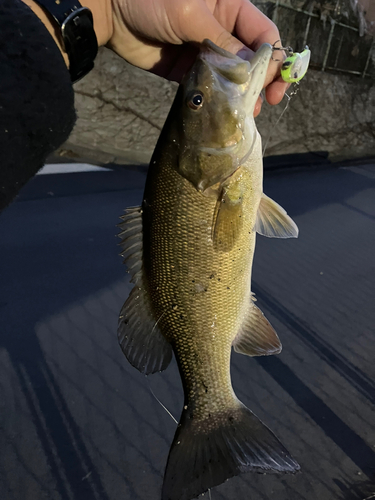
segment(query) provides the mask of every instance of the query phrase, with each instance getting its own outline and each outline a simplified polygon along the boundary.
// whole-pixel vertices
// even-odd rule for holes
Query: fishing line
[[[162,407],[174,421],[177,425],[178,423],[178,422],[172,414],[166,407],[159,399],[155,394],[152,389],[148,378],[146,377],[150,391],[153,396]],[[153,333],[153,332],[160,321],[167,311],[164,311],[154,325],[152,330],[151,333]]]
[[[151,335],[154,331],[156,327],[160,321],[166,313],[168,311],[164,311],[154,325],[152,330],[151,333]]]
[[[148,383],[149,389],[151,393],[156,400],[167,413],[173,420],[177,425],[179,423],[173,415],[159,399],[155,394],[152,389],[149,380],[147,376],[146,377]]]
[[[284,94],[287,98],[287,102],[285,107],[275,124],[270,130],[274,129],[279,123],[284,114],[288,108],[292,97],[297,94],[299,82],[305,75],[308,69],[310,60],[311,52],[308,46],[306,45],[304,50],[300,53],[293,51],[292,47],[283,47],[280,40],[278,40],[272,45],[273,51],[284,51],[286,56],[281,67],[281,76],[284,81],[295,85],[291,89],[291,94]],[[272,131],[270,132],[263,148],[263,158],[270,139]],[[275,47],[280,41],[281,47]],[[277,61],[281,61],[278,59],[274,59],[272,55],[272,60]]]
[[[263,148],[262,156],[264,157],[265,152],[269,142],[272,136],[272,132],[276,127],[278,125],[284,114],[289,107],[290,102],[293,96],[297,94],[299,87],[298,88],[299,82],[295,82],[291,92],[290,94],[285,93],[284,95],[287,99],[286,105],[278,118],[276,122],[271,129],[271,131],[268,136]]]
[[[173,420],[177,425],[178,423],[178,422],[173,415],[159,399],[155,394],[152,389],[148,378],[146,375],[147,382],[151,393],[156,400],[162,407]],[[210,500],[212,500],[211,491],[211,489],[208,489],[209,499]]]

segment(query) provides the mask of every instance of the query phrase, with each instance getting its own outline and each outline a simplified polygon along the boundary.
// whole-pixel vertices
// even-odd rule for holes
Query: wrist
[[[112,18],[112,13],[111,0],[81,0],[81,5],[90,9],[92,13],[94,22],[94,29],[99,46],[106,45],[110,39],[113,31]],[[65,63],[69,68],[69,59],[67,54],[64,49],[62,41],[60,28],[51,15],[46,12],[42,7],[33,0],[21,0],[36,14],[46,27],[55,41],[63,56]]]
[[[69,61],[67,53],[64,51],[61,38],[59,35],[59,28],[51,16],[38,4],[32,0],[22,0],[37,16],[43,23],[47,29],[50,33],[56,44],[60,50],[66,64],[69,68]]]
[[[106,45],[112,36],[113,31],[112,10],[112,4],[111,0],[80,0],[81,6],[89,8],[92,13],[94,21],[94,28],[98,42],[98,46],[102,46]]]

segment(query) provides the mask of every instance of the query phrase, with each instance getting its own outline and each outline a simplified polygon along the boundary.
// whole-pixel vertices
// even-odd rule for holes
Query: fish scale
[[[253,117],[254,104],[263,84],[272,49],[267,43],[259,49],[251,64],[217,47],[206,41],[194,65],[181,84],[153,155],[148,173],[142,206],[127,210],[120,223],[123,252],[135,285],[120,313],[118,333],[121,348],[132,365],[145,374],[165,370],[175,352],[185,394],[184,406],[168,458],[162,490],[162,500],[189,500],[235,475],[248,471],[295,473],[300,467],[270,430],[238,400],[232,388],[230,372],[231,349],[250,356],[280,353],[281,345],[276,333],[255,304],[251,292],[251,273],[257,232],[272,237],[297,237],[298,229],[282,208],[262,193],[262,165],[261,142]],[[137,236],[136,229],[142,227],[142,233]]]
[[[230,377],[230,357],[231,345],[239,329],[250,299],[250,289],[252,258],[255,242],[254,224],[256,210],[254,196],[256,191],[259,203],[261,191],[261,177],[258,172],[251,172],[251,164],[241,167],[243,182],[253,187],[246,191],[244,201],[244,226],[241,236],[232,251],[224,253],[214,249],[211,234],[217,199],[203,196],[184,178],[176,174],[168,161],[162,159],[157,163],[162,166],[155,179],[151,176],[145,191],[146,208],[143,215],[144,227],[150,227],[150,242],[144,249],[145,261],[149,261],[148,274],[149,291],[156,317],[162,317],[159,326],[167,338],[172,342],[189,398],[187,404],[192,405],[203,419],[213,412],[207,406],[207,399],[217,407],[223,408],[229,403],[233,404],[233,394]],[[165,206],[171,207],[167,214]],[[206,392],[203,385],[209,388]],[[181,233],[176,239],[177,232]]]

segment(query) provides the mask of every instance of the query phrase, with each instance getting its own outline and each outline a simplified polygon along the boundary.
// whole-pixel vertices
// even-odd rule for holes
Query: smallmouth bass
[[[142,205],[127,210],[120,225],[124,260],[135,284],[120,313],[118,333],[120,345],[129,362],[143,373],[148,374],[166,369],[174,352],[182,379],[185,397],[184,406],[169,455],[163,483],[162,500],[189,500],[236,475],[247,471],[295,473],[300,467],[269,429],[237,399],[232,387],[230,373],[231,349],[250,356],[275,354],[282,350],[279,338],[254,301],[251,291],[251,275],[256,233],[274,237],[296,237],[299,229],[281,207],[263,194],[263,183],[261,141],[253,116],[254,107],[264,82],[272,50],[271,45],[263,44],[249,63],[205,40],[195,63],[180,85],[151,160]]]

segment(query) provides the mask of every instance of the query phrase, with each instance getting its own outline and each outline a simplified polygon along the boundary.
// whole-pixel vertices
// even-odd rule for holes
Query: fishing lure
[[[295,83],[300,81],[305,75],[307,71],[309,64],[311,52],[307,45],[301,53],[293,52],[293,49],[290,47],[277,47],[273,46],[274,50],[283,50],[287,53],[287,57],[283,63],[281,69],[281,75],[283,80],[288,83]]]
[[[309,64],[311,52],[307,45],[304,50],[300,53],[293,53],[287,57],[282,66],[281,71],[281,75],[284,81],[290,83],[294,83],[300,81],[305,75],[307,71]]]
[[[311,52],[307,45],[302,53],[295,53],[291,47],[275,47],[276,43],[281,42],[279,40],[273,44],[273,50],[281,50],[286,51],[287,57],[283,63],[281,70],[281,76],[285,82],[294,84],[291,88],[289,93],[285,93],[284,95],[287,99],[286,105],[275,123],[274,128],[278,125],[284,114],[288,108],[292,97],[297,94],[299,87],[299,82],[306,74],[309,64]],[[263,155],[264,157],[271,135],[271,131],[268,137],[264,142],[263,149]],[[281,61],[279,60],[271,57],[275,61]]]

